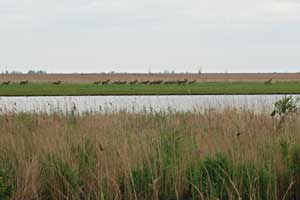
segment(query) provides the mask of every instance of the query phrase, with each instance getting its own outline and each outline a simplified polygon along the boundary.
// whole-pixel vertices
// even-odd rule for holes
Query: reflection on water
[[[80,112],[113,112],[122,111],[133,112],[156,111],[203,111],[211,109],[221,110],[225,108],[248,109],[258,112],[270,112],[275,101],[283,97],[285,95],[194,95],[188,96],[79,96],[57,97],[0,97],[0,113],[11,112],[69,112],[73,110]],[[292,97],[296,95],[288,95]]]

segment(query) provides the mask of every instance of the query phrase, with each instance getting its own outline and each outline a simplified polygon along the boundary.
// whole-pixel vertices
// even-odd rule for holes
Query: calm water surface
[[[197,111],[201,112],[210,109],[221,110],[225,108],[231,108],[253,110],[257,112],[270,112],[275,101],[285,96],[283,95],[196,95],[190,96],[185,96],[78,96],[56,97],[0,97],[0,112],[4,113],[9,112],[58,112],[56,111],[68,112],[75,110],[79,112],[110,112],[125,111],[129,112],[170,111]],[[297,96],[295,95],[287,95],[290,96]]]

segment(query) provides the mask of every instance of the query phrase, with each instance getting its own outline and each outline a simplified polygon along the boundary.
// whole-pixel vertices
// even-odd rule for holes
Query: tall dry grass
[[[279,120],[273,119],[267,114],[257,114],[247,111],[226,110],[221,112],[212,111],[204,113],[162,113],[132,114],[123,112],[110,114],[91,114],[79,115],[75,113],[65,114],[8,114],[0,116],[0,199],[185,199],[300,199],[300,121],[296,116],[289,119],[281,129],[276,129]]]

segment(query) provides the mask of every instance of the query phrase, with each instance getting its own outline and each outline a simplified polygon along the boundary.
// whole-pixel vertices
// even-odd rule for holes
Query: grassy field
[[[292,81],[295,82],[300,81],[300,73],[204,73],[200,74],[192,73],[194,74],[178,73],[171,74],[155,73],[156,74],[148,73],[140,74],[120,73],[108,74],[103,73],[99,74],[47,74],[43,75],[21,74],[0,74],[0,83],[5,81],[9,81],[17,83],[21,81],[27,80],[31,83],[45,83],[52,82],[60,80],[65,83],[92,83],[96,81],[109,79],[111,81],[131,81],[135,80],[142,81],[164,80],[164,81],[189,79],[187,80],[195,80],[200,83],[205,82],[264,82],[271,79],[275,82],[288,82]]]
[[[168,84],[152,85],[143,85],[139,84],[133,85],[125,84],[127,85],[103,85],[71,83],[65,83],[58,85],[47,83],[31,83],[24,85],[16,84],[4,85],[0,85],[0,96],[51,96],[56,95],[60,96],[73,95],[79,96],[84,95],[186,95],[209,94],[300,94],[300,83],[294,82],[278,82],[267,85],[263,83],[253,82],[236,82],[232,83],[226,82],[219,82],[217,83],[197,83],[189,85]]]
[[[220,199],[224,200],[245,199],[261,200],[272,199],[300,199],[300,118],[294,115],[286,119],[285,123],[278,129],[278,119],[272,117],[268,114],[257,114],[247,111],[226,110],[221,112],[211,111],[203,114],[195,113],[150,113],[130,114],[125,112],[110,114],[93,114],[78,115],[74,112],[64,115],[58,113],[48,114],[5,114],[0,116],[0,199],[117,199],[139,200],[144,199],[156,199],[169,200],[176,199],[191,200],[198,199],[211,200]]]

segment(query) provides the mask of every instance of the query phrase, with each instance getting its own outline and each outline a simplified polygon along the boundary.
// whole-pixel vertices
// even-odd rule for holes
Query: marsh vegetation
[[[288,114],[283,123],[277,111],[272,117],[269,113],[255,113],[251,111],[231,109],[220,111],[211,110],[203,113],[189,112],[167,112],[129,113],[123,112],[100,114],[78,114],[75,109],[71,112],[62,114],[58,112],[49,114],[9,113],[0,116],[0,199],[182,199],[186,200],[195,199],[300,199],[300,120],[297,114]],[[282,123],[279,129],[278,123]]]

